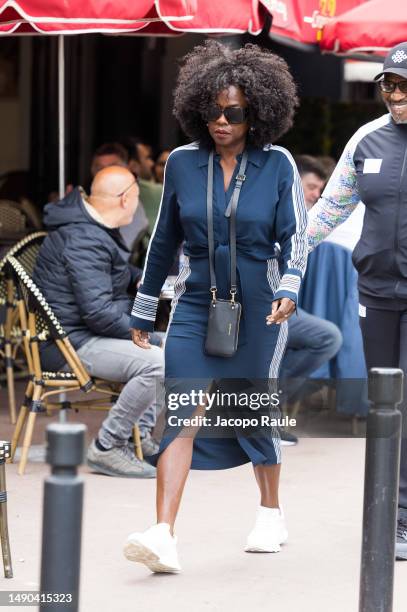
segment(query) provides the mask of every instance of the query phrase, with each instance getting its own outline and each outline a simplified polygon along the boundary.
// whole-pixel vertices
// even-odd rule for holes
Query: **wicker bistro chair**
[[[71,343],[65,331],[41,292],[16,258],[10,256],[7,264],[18,288],[18,307],[28,367],[31,375],[26,391],[26,398],[20,410],[12,440],[11,461],[13,459],[25,422],[26,426],[18,472],[21,476],[25,470],[37,413],[43,411],[46,403],[47,410],[72,408],[76,409],[87,408],[108,410],[119,395],[121,385],[112,381],[95,380],[90,376]],[[39,343],[49,338],[53,339],[68,367],[68,371],[49,372],[42,369],[40,356]],[[86,393],[97,392],[97,397],[84,400],[49,402],[50,398],[58,398],[58,394],[79,391]],[[134,429],[135,450],[138,457],[143,459],[139,429],[135,424]]]
[[[17,295],[12,276],[8,273],[6,264],[9,256],[13,256],[21,263],[28,274],[32,274],[40,247],[46,235],[46,232],[36,232],[26,237],[13,246],[0,261],[0,309],[3,310],[2,321],[0,325],[0,355],[4,360],[6,375],[9,411],[11,423],[15,425],[16,419],[15,386],[15,365],[18,351],[22,346],[22,337],[17,306]],[[27,375],[26,371],[22,373]]]
[[[20,210],[20,206],[18,203],[7,200],[0,200],[0,236],[20,235],[26,231],[26,217]]]

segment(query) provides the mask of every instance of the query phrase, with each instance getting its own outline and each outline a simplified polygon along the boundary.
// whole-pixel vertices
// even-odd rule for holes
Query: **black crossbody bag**
[[[234,299],[237,291],[236,274],[236,211],[241,188],[246,177],[245,172],[248,157],[246,150],[243,154],[239,170],[236,179],[235,188],[225,214],[226,217],[230,217],[230,254],[231,270],[230,274],[231,282],[230,292],[231,300],[220,299],[216,297],[217,288],[214,261],[213,201],[213,180],[214,154],[212,150],[209,157],[208,170],[207,197],[207,214],[209,259],[212,300],[210,304],[206,339],[205,344],[205,352],[210,355],[225,357],[231,357],[236,353],[238,342],[239,326],[241,314],[241,304]]]

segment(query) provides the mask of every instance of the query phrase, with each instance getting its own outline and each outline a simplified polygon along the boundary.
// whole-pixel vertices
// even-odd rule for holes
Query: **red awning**
[[[227,0],[227,5],[220,0],[39,0],[0,0],[0,34],[69,34],[99,32],[104,33],[126,32],[147,35],[171,35],[189,32],[197,32],[218,34],[227,33],[242,33],[248,31],[253,34],[258,34],[262,29],[268,0]]]
[[[181,23],[186,20],[190,20],[196,13],[197,0],[48,0],[0,0],[0,34],[22,34],[26,33],[61,34],[99,32],[136,31],[143,28],[151,21],[160,21],[171,23]]]
[[[369,0],[368,2],[349,11],[329,22],[324,26],[320,45],[322,49],[339,53],[356,54],[372,52],[380,53],[386,51],[398,43],[407,41],[407,2],[403,0]]]
[[[269,0],[264,2],[273,16],[273,21],[270,33],[271,38],[283,43],[302,44],[308,45],[318,43],[320,36],[320,30],[311,26],[317,15],[326,18],[331,18],[344,12],[366,1],[367,0]]]

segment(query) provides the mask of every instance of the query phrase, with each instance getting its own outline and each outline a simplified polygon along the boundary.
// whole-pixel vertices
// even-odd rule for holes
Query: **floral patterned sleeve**
[[[351,139],[344,151],[331,177],[320,198],[310,211],[308,217],[308,248],[310,252],[339,225],[344,222],[356,207],[360,200],[356,176],[356,171],[353,159],[354,150],[353,139]]]

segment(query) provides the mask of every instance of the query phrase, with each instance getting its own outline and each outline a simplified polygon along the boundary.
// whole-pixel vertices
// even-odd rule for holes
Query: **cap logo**
[[[394,63],[401,63],[405,60],[407,59],[407,54],[403,51],[405,50],[398,50],[398,51],[394,53],[391,57]]]

